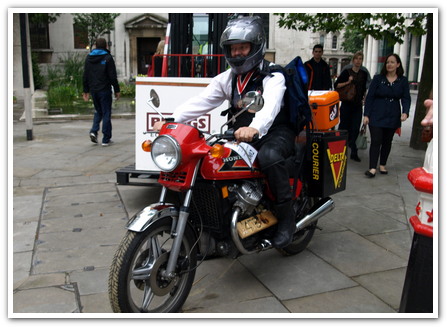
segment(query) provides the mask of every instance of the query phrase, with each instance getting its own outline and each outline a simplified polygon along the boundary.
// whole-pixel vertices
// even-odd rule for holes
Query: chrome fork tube
[[[165,200],[167,192],[167,188],[164,186],[163,186],[160,194],[159,201],[160,204],[165,204]]]
[[[172,235],[174,239],[168,261],[167,268],[165,273],[166,277],[171,278],[175,277],[175,269],[183,240],[183,236],[186,228],[187,222],[189,215],[189,210],[190,204],[192,197],[192,189],[196,180],[200,165],[201,161],[199,161],[196,166],[193,174],[192,181],[190,188],[187,192],[184,200],[183,205],[180,209],[178,221],[174,231]]]

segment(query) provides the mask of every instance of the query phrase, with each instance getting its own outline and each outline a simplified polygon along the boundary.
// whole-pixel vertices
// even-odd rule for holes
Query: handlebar
[[[218,139],[225,139],[231,141],[237,140],[236,139],[234,134],[235,132],[232,128],[227,130],[222,134],[218,134],[214,136]],[[252,143],[259,140],[259,134],[255,134],[253,137],[251,142],[246,142],[248,143]]]

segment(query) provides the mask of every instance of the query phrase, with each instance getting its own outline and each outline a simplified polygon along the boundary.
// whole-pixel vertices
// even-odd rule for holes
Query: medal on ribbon
[[[237,90],[240,97],[241,97],[244,90],[248,84],[254,72],[255,71],[250,71],[250,72],[246,74],[246,75],[242,80],[242,75],[238,75],[237,80]],[[240,109],[243,107],[243,103],[240,99],[237,103],[237,108]]]

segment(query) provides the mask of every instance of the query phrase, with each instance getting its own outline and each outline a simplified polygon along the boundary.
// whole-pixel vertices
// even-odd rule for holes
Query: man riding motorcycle
[[[227,111],[229,120],[243,108],[241,100],[248,91],[261,91],[264,99],[264,109],[255,113],[245,112],[238,116],[237,121],[229,123],[229,128],[234,128],[237,142],[250,142],[258,151],[258,160],[262,171],[266,174],[269,186],[275,198],[275,212],[278,219],[278,229],[272,240],[272,246],[282,248],[291,243],[295,229],[294,214],[292,206],[292,195],[289,182],[289,172],[286,166],[285,159],[294,153],[294,143],[295,135],[285,110],[281,110],[283,103],[283,97],[286,89],[284,76],[280,72],[266,73],[264,67],[266,63],[264,59],[266,44],[266,39],[261,19],[256,17],[242,17],[229,21],[228,25],[222,34],[220,44],[224,51],[225,57],[231,68],[215,77],[202,93],[176,108],[172,116],[176,122],[189,122],[219,106],[227,99],[231,106]],[[159,131],[165,122],[159,122],[154,125],[154,130]]]

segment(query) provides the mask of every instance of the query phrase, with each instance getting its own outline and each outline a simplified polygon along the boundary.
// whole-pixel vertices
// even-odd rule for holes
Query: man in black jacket
[[[90,131],[90,138],[93,143],[97,143],[97,136],[101,120],[102,120],[102,131],[103,135],[102,142],[102,146],[107,146],[111,143],[112,131],[111,117],[112,103],[112,85],[115,93],[116,100],[120,99],[120,90],[117,78],[115,63],[110,53],[107,49],[107,41],[103,38],[96,39],[96,47],[87,57],[85,61],[83,80],[83,98],[87,102],[90,94],[94,103],[95,111],[93,125]]]
[[[330,74],[330,68],[328,64],[322,59],[323,51],[323,45],[318,44],[313,47],[312,54],[313,58],[306,62],[305,65],[309,80],[308,86],[308,90],[327,90],[332,89],[332,82]]]

